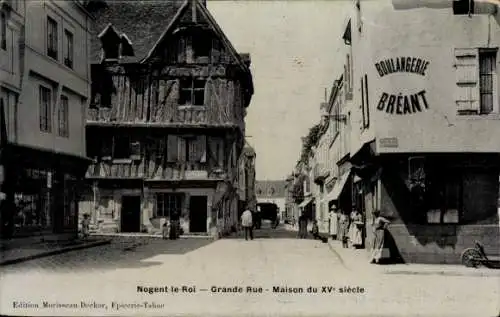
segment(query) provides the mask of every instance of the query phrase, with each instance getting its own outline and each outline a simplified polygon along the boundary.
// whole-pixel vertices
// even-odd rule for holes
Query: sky
[[[328,94],[335,79],[340,75],[339,58],[343,62],[343,58],[337,54],[346,13],[352,1],[259,1],[251,0],[225,1],[207,0],[207,7],[238,52],[250,54],[255,93],[247,110],[246,123],[247,142],[256,150],[256,180],[283,180],[292,172],[299,157],[302,144],[301,137],[307,135],[309,128],[320,121],[320,104],[325,101],[325,88]]]

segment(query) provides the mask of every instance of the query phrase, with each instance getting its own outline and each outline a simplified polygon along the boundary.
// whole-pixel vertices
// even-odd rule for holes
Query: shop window
[[[56,60],[58,59],[58,23],[53,19],[49,17],[47,17],[47,56],[48,56]]]
[[[462,180],[461,176],[458,172],[454,171],[443,174],[435,173],[429,179],[426,192],[427,198],[427,223],[431,224],[450,223],[459,223],[462,195]]]
[[[46,170],[31,169],[27,169],[22,173],[17,176],[14,195],[15,212],[14,217],[14,227],[19,231],[34,229],[42,229],[49,228],[51,224],[50,213],[50,207],[53,203],[52,198],[49,194],[47,187],[49,180],[49,175]]]
[[[205,87],[206,81],[204,80],[199,80],[191,78],[186,78],[181,80],[180,84],[179,105],[188,105],[203,106],[204,104]]]
[[[156,217],[171,217],[175,213],[181,214],[183,195],[181,194],[177,194],[158,193],[156,196]]]
[[[64,228],[75,228],[77,224],[77,201],[75,189],[76,187],[76,178],[70,175],[65,174],[64,179],[64,207],[63,224]]]

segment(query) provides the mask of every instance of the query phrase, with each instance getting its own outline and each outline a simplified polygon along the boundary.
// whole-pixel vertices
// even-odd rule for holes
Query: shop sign
[[[382,92],[377,103],[377,110],[385,112],[389,114],[404,115],[421,112],[429,108],[429,104],[426,95],[426,90],[420,90],[415,91],[413,94],[404,94],[400,92]],[[430,62],[418,57],[398,57],[396,58],[389,58],[375,63],[375,67],[379,76],[382,78],[395,73],[405,73],[409,75],[411,74],[425,77]]]

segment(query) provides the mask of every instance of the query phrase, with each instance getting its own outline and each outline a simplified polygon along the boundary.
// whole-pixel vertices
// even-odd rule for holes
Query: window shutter
[[[206,136],[204,135],[202,135],[198,137],[198,145],[199,153],[198,151],[199,156],[199,160],[201,163],[205,163],[206,161],[206,147],[207,143]]]
[[[211,103],[212,91],[212,82],[211,78],[208,78],[205,85],[204,94],[204,102],[206,107],[211,107],[212,101]]]
[[[185,63],[186,61],[186,42],[185,38],[181,37],[178,42],[178,54],[177,58],[179,63]]]
[[[348,53],[346,56],[346,89],[347,93],[350,93],[351,91],[351,82],[350,65],[350,57]]]
[[[167,143],[167,156],[168,162],[176,162],[178,159],[178,137],[175,135],[168,135]]]
[[[189,162],[196,162],[199,160],[198,151],[198,139],[196,138],[192,138],[194,139],[190,139],[188,143],[187,141],[189,148],[189,153],[188,151],[189,157]]]
[[[186,162],[187,158],[188,159],[186,156],[186,141],[184,138],[180,137],[177,138],[178,142],[178,160],[181,162]]]
[[[212,39],[211,57],[211,61],[215,64],[220,62],[220,57],[221,53],[220,49],[219,40],[215,38]]]
[[[455,49],[456,86],[455,93],[455,100],[457,104],[457,110],[460,112],[479,112],[479,98],[478,75],[478,53],[476,49]]]

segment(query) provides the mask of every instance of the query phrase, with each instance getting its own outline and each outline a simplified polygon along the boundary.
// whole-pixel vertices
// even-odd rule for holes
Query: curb
[[[475,271],[473,270],[465,272],[457,271],[453,272],[453,271],[442,270],[430,271],[405,270],[398,270],[394,269],[394,270],[388,269],[390,270],[384,270],[382,274],[391,275],[428,275],[451,276],[459,276],[482,277],[500,277],[500,271],[498,272],[493,269],[490,271]]]
[[[91,234],[92,237],[112,237],[117,238],[121,237],[128,238],[152,238],[163,239],[163,236],[160,234],[125,234],[105,233],[101,233],[99,234]],[[190,238],[199,239],[213,239],[213,236],[207,235],[180,235],[179,238],[184,239],[192,239]]]
[[[445,268],[441,268],[437,264],[435,268],[431,267],[427,269],[414,269],[401,267],[401,264],[387,265],[382,265],[370,267],[368,266],[373,264],[369,264],[365,267],[358,267],[364,264],[357,263],[354,266],[348,265],[353,263],[348,263],[351,259],[348,262],[340,253],[335,250],[335,245],[329,241],[328,244],[329,248],[339,260],[340,264],[349,271],[354,271],[363,270],[364,273],[373,274],[396,275],[428,275],[451,276],[460,276],[483,277],[500,277],[500,270],[482,268],[467,270],[467,268],[459,268],[455,271],[453,267]],[[403,264],[402,266],[411,265],[411,263],[407,264]],[[365,259],[359,258],[360,261]]]
[[[54,250],[31,255],[14,259],[2,261],[0,262],[0,266],[5,266],[19,263],[39,258],[51,256],[78,250],[80,250],[100,246],[110,244],[112,240],[105,240],[103,241],[98,241],[86,244],[75,246],[66,247],[59,249]]]

